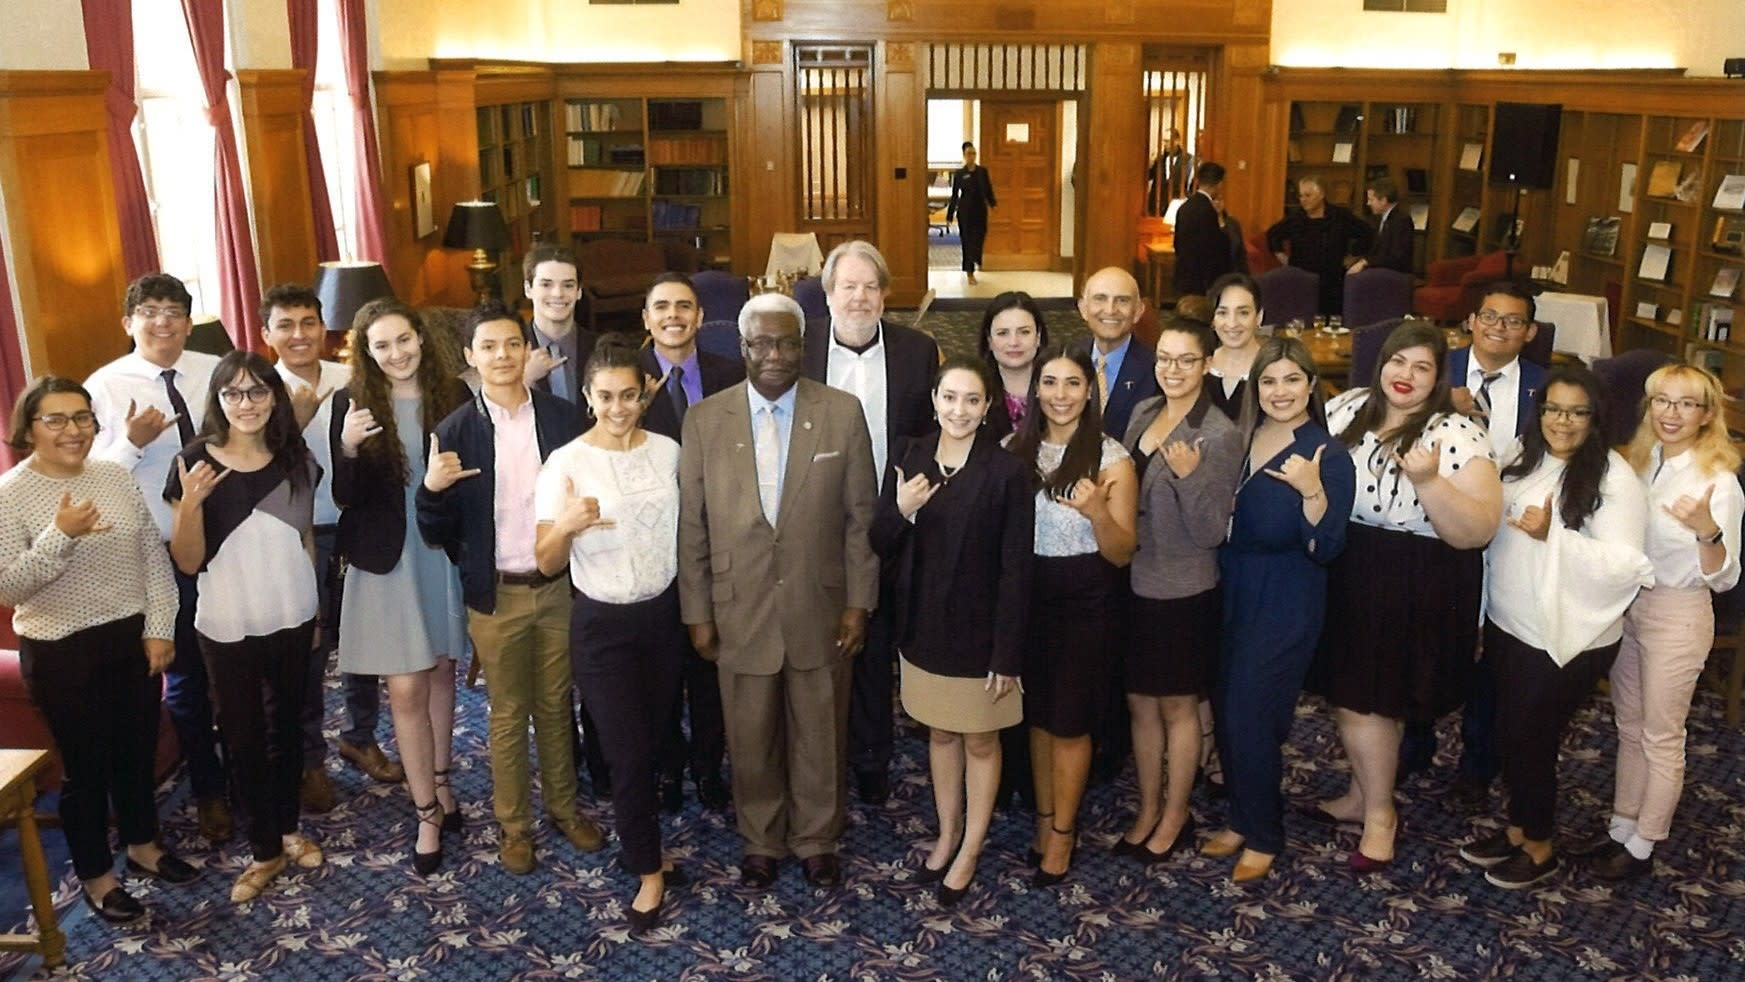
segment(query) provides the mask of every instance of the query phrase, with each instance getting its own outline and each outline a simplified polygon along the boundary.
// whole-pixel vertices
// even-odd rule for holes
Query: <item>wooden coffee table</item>
[[[65,937],[59,927],[53,904],[51,883],[42,847],[34,806],[36,795],[36,775],[47,766],[51,758],[47,751],[38,749],[0,749],[0,827],[16,824],[19,832],[22,866],[38,929],[36,934],[0,935],[0,951],[27,951],[41,953],[45,967],[53,968],[64,964]]]

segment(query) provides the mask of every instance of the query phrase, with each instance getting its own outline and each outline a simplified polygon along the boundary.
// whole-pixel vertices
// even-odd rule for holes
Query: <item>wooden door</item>
[[[985,269],[1050,269],[1059,251],[1059,102],[1054,100],[1021,100],[987,99],[981,104],[980,163],[988,169],[999,205],[990,210],[988,233],[984,249]]]

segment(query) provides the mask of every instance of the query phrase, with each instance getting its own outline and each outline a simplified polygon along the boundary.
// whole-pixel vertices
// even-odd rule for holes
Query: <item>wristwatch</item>
[[[1724,533],[1722,528],[1718,526],[1715,531],[1711,536],[1699,536],[1698,539],[1701,544],[1714,545],[1721,543],[1723,538]]]

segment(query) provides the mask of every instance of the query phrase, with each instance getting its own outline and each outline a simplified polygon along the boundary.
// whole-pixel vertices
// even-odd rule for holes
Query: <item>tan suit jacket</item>
[[[746,675],[774,675],[789,667],[804,670],[822,667],[839,658],[835,645],[842,610],[850,606],[870,610],[878,606],[879,566],[868,536],[878,497],[870,441],[859,400],[806,378],[798,379],[792,428],[776,527],[767,522],[760,504],[747,387],[738,384],[691,406],[684,421],[680,470],[679,588],[685,624],[715,623],[719,636],[719,669]]]

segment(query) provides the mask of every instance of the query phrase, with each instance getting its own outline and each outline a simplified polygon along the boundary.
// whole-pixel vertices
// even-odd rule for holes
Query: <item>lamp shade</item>
[[[393,296],[393,289],[380,262],[323,262],[318,265],[314,286],[315,291],[321,302],[327,330],[331,332],[343,332],[350,329],[357,311],[371,300]]]
[[[207,314],[193,316],[191,333],[186,343],[186,349],[214,355],[221,357],[234,349],[234,345],[218,316]]]
[[[498,253],[510,246],[509,232],[500,211],[493,201],[465,201],[456,203],[448,221],[443,240],[445,248],[483,250],[488,253]]]

